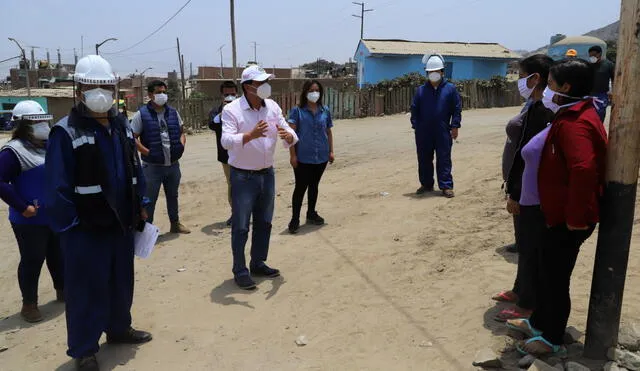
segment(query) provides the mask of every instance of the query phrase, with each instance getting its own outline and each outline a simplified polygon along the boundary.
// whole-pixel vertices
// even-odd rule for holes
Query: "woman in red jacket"
[[[580,247],[592,234],[599,219],[599,202],[603,192],[605,172],[607,140],[606,132],[595,108],[593,99],[587,97],[593,86],[593,67],[584,60],[572,59],[558,62],[551,68],[547,89],[544,94],[543,103],[556,114],[541,152],[538,179],[540,203],[548,228],[545,232],[545,242],[539,250],[538,304],[529,320],[524,319],[508,321],[507,326],[531,337],[517,348],[521,353],[538,355],[562,353],[566,351],[563,345],[563,338],[570,312],[570,280]]]

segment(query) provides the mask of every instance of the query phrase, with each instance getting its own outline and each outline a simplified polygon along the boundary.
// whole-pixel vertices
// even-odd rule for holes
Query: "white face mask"
[[[582,98],[578,98],[569,96],[562,93],[558,93],[547,87],[543,93],[543,97],[542,101],[545,107],[555,113],[557,113],[560,109],[576,105],[580,101],[567,104],[561,106],[554,102],[553,100],[556,95],[574,99],[584,99]]]
[[[436,83],[441,81],[442,77],[440,73],[440,72],[435,71],[428,73],[428,77],[430,81]]]
[[[589,59],[590,63],[594,64],[598,62],[598,58],[594,56],[591,56]]]
[[[266,99],[270,97],[272,92],[271,91],[271,87],[269,83],[264,83],[258,87],[256,91],[257,96],[261,98],[262,99]]]
[[[36,123],[31,126],[34,138],[40,140],[47,140],[49,136],[51,130],[49,124],[46,122],[38,122],[40,123]]]
[[[529,99],[532,94],[534,90],[534,88],[529,88],[527,82],[528,84],[528,79],[532,77],[534,74],[529,75],[529,76],[522,78],[518,80],[518,88],[521,96],[525,99]]]
[[[155,104],[159,106],[163,106],[167,103],[168,99],[168,95],[164,93],[156,93],[158,94],[154,94],[154,98],[153,100]]]
[[[99,113],[104,113],[109,111],[113,105],[113,91],[108,90],[100,88],[93,89],[83,92],[84,102],[88,109],[94,112]]]
[[[228,103],[233,102],[236,98],[236,96],[234,95],[227,95],[226,97],[225,95],[224,101]]]
[[[316,103],[320,98],[320,92],[310,92],[307,94],[307,98],[309,102]]]

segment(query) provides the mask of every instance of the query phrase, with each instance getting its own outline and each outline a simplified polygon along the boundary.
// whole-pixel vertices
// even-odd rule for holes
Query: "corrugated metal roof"
[[[31,89],[31,97],[48,97],[73,98],[73,88],[54,88],[46,89],[39,88],[35,89]],[[0,90],[0,97],[28,97],[27,90],[24,88],[20,89],[8,90]]]
[[[421,42],[402,40],[380,40],[366,39],[362,41],[369,51],[373,54],[414,55],[423,55],[432,52],[447,56],[486,58],[517,59],[522,56],[497,43],[475,43],[453,42]]]
[[[582,44],[588,44],[599,45],[606,44],[604,41],[598,38],[590,36],[575,36],[573,37],[567,37],[558,42],[552,45],[559,45]]]

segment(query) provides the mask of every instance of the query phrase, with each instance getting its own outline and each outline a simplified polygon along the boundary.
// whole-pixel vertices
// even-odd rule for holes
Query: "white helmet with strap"
[[[12,111],[12,121],[24,120],[37,121],[47,121],[53,119],[53,115],[47,114],[40,104],[38,102],[31,100],[24,100],[16,104]]]
[[[422,63],[425,64],[425,69],[427,72],[438,71],[445,69],[444,58],[440,54],[434,53],[426,54],[423,56]]]
[[[80,59],[77,63],[73,77],[75,82],[90,85],[116,85],[117,81],[117,77],[113,71],[111,65],[105,59],[98,55],[89,55]]]

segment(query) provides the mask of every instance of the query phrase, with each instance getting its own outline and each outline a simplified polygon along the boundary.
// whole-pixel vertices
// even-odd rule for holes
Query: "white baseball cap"
[[[245,83],[247,81],[265,81],[272,78],[276,78],[274,74],[269,74],[261,67],[257,65],[253,65],[244,69],[242,73],[241,79],[241,83]]]

